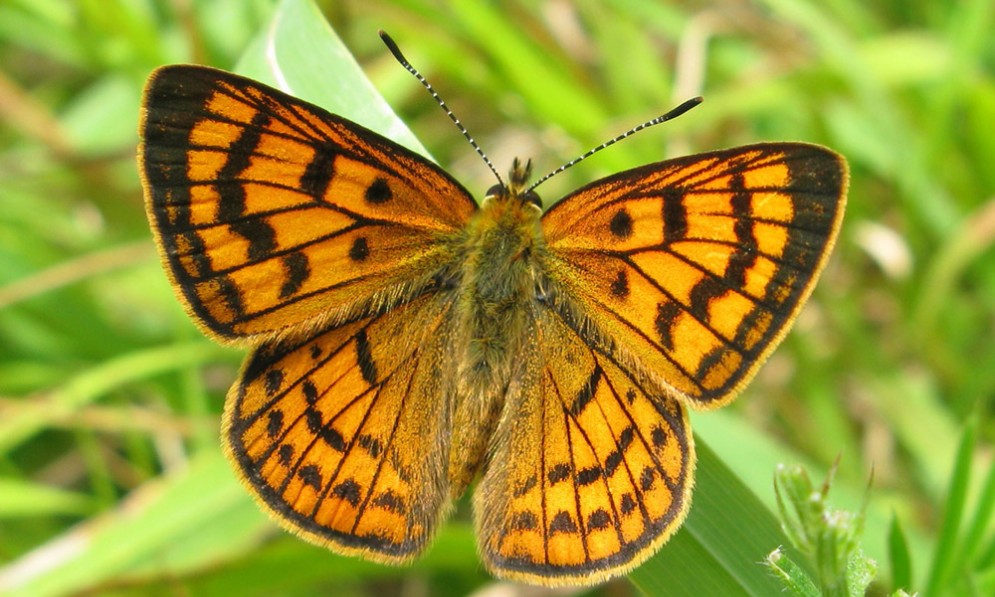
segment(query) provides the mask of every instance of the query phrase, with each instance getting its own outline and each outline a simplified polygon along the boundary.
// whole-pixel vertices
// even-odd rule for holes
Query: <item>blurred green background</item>
[[[389,55],[375,31],[390,31],[412,62],[429,78],[502,171],[514,156],[531,157],[541,173],[696,94],[706,103],[677,120],[629,139],[547,182],[539,191],[548,202],[597,177],[671,156],[760,141],[799,140],[825,144],[848,157],[852,174],[848,211],[834,256],[793,331],[740,398],[728,409],[691,416],[700,441],[717,455],[701,472],[690,525],[633,577],[590,591],[597,595],[689,593],[688,583],[730,576],[742,594],[764,594],[738,575],[755,574],[765,553],[718,568],[723,547],[701,539],[718,512],[729,514],[723,528],[750,528],[764,506],[742,505],[736,478],[771,510],[776,463],[802,464],[820,481],[835,458],[841,458],[830,501],[855,511],[869,490],[864,548],[880,564],[876,594],[902,587],[932,595],[995,594],[995,475],[991,473],[995,369],[995,6],[990,0],[858,2],[854,0],[730,0],[715,2],[357,0],[316,4],[375,85],[437,161],[474,191],[493,185],[488,171],[426,93]],[[305,1],[0,0],[0,595],[460,595],[497,589],[532,595],[513,586],[494,587],[475,556],[469,510],[464,500],[428,554],[411,568],[387,568],[333,556],[276,530],[236,482],[218,447],[218,414],[243,352],[218,347],[201,336],[179,307],[155,256],[134,161],[141,90],[149,71],[162,63],[195,62],[257,75],[273,59],[293,75],[300,95],[353,118],[348,107],[332,107],[336,94],[363,108],[361,82],[321,57],[333,51],[322,17]]]

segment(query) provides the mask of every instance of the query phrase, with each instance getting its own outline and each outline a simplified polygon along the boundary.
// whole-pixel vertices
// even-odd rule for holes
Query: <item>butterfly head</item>
[[[509,175],[509,181],[506,185],[503,181],[491,187],[486,193],[485,200],[516,201],[523,205],[532,205],[541,210],[542,206],[541,198],[527,185],[532,173],[532,165],[531,160],[526,160],[524,164],[515,157]]]

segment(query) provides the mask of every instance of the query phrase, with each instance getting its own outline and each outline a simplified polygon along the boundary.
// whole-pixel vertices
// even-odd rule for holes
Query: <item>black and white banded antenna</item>
[[[676,107],[661,115],[639,125],[592,149],[543,176],[529,186],[524,192],[532,191],[542,183],[600,151],[642,130],[678,117],[701,103],[704,99],[699,96],[685,101]]]
[[[505,184],[494,165],[445,102],[434,89],[432,85],[408,62],[393,39],[381,29],[378,34],[397,61],[407,70],[424,86],[470,144],[491,170],[503,188]]]

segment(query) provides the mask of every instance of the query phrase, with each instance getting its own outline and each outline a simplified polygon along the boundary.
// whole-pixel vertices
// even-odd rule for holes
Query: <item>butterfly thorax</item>
[[[493,187],[468,225],[456,318],[459,337],[455,338],[457,371],[453,448],[450,464],[455,493],[461,492],[479,469],[489,439],[503,407],[506,392],[516,378],[516,363],[523,362],[524,339],[528,336],[532,309],[536,300],[536,285],[544,242],[540,223],[541,209],[534,194],[520,192],[529,171],[516,163],[510,185]]]

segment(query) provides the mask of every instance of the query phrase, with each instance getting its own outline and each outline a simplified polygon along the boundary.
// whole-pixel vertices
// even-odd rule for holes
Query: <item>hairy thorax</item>
[[[500,416],[509,387],[517,377],[516,364],[523,362],[522,354],[531,323],[530,314],[535,305],[537,280],[540,276],[539,261],[543,251],[543,240],[540,222],[541,210],[537,205],[503,189],[501,193],[488,196],[469,224],[464,249],[466,257],[459,287],[455,329],[459,334],[454,340],[455,362],[457,366],[452,452],[450,459],[450,478],[454,480],[453,492],[459,494],[471,480],[482,463],[486,446]]]

